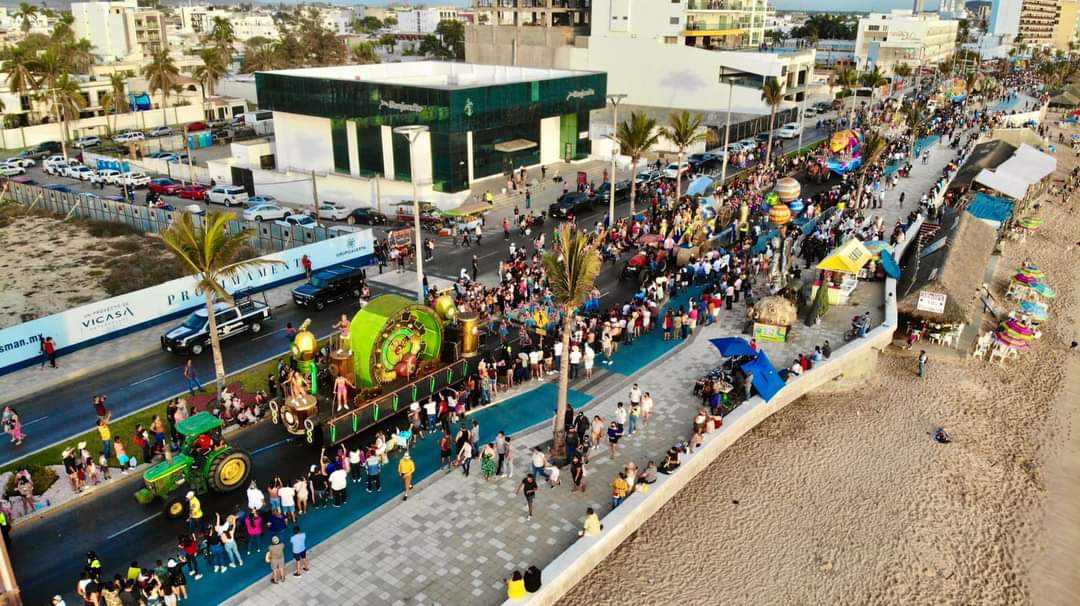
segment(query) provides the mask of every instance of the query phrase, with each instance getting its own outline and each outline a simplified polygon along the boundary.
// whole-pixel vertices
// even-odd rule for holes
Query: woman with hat
[[[272,583],[276,584],[285,582],[285,558],[284,545],[279,537],[275,535],[271,540],[271,544],[267,550],[265,560],[270,565],[272,572]]]

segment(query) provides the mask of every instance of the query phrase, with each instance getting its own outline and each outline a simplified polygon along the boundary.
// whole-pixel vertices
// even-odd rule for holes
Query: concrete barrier
[[[648,492],[635,492],[603,518],[604,531],[598,536],[580,538],[543,569],[544,583],[540,590],[521,599],[504,601],[504,606],[526,605],[533,606],[553,604],[563,597],[593,569],[730,446],[756,426],[791,403],[832,381],[843,378],[848,371],[864,366],[869,355],[874,357],[892,342],[898,321],[896,305],[896,280],[889,278],[884,284],[885,318],[882,324],[868,333],[866,337],[846,344],[834,351],[830,358],[818,364],[811,371],[789,381],[768,403],[758,396],[748,400],[726,416],[720,429],[705,436],[702,447],[694,453],[685,455],[683,465],[672,475],[661,474]],[[894,252],[898,262],[913,242],[924,219],[920,216],[907,230],[905,240]]]

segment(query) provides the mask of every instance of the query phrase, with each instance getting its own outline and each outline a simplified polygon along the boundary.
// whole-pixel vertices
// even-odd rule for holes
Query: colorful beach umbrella
[[[1031,230],[1035,230],[1042,226],[1043,220],[1038,217],[1026,217],[1020,219],[1019,223],[1023,228]]]
[[[1024,301],[1020,303],[1020,310],[1026,314],[1040,320],[1045,320],[1048,316],[1048,307],[1044,304],[1032,301]]]
[[[1020,283],[1030,286],[1040,281],[1037,278],[1029,276],[1021,272],[1014,275],[1013,280]]]
[[[1020,272],[1028,276],[1033,277],[1039,280],[1045,279],[1045,274],[1037,265],[1026,263],[1021,266]]]
[[[1041,296],[1048,299],[1052,299],[1056,298],[1056,292],[1048,285],[1044,282],[1038,281],[1028,286]]]
[[[1002,326],[1003,331],[1013,338],[1025,341],[1031,341],[1034,337],[1034,331],[1028,327],[1012,319],[1008,319]]]
[[[994,337],[997,342],[1017,350],[1022,351],[1028,349],[1029,345],[1025,341],[1011,336],[1005,332],[999,331],[994,333]]]

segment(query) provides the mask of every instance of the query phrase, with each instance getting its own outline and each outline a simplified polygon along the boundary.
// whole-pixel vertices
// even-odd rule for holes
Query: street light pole
[[[733,84],[729,79],[728,83],[729,93],[728,98],[726,124],[723,148],[722,153],[722,162],[721,187],[726,183],[726,176],[729,157],[729,151],[728,147],[730,142],[731,113],[732,107]],[[721,72],[721,77],[724,75]]]
[[[799,120],[798,143],[796,150],[798,153],[802,148],[805,114],[806,93],[804,91],[802,101],[800,102],[799,111]]]
[[[615,185],[616,159],[618,116],[618,104],[628,95],[619,93],[616,93],[607,95],[608,100],[613,106],[612,158],[611,165],[611,171],[609,179],[609,216],[608,214],[609,225],[614,225],[615,207]],[[634,179],[637,177],[633,172],[635,167],[631,166],[631,187],[635,187]]]
[[[420,211],[418,197],[418,188],[415,157],[415,143],[422,134],[428,131],[428,127],[421,125],[412,125],[393,128],[393,133],[405,136],[409,144],[410,168],[410,180],[412,184],[413,196],[413,206],[414,252],[416,259],[417,283],[417,302],[421,304],[425,303],[422,244],[421,240]]]

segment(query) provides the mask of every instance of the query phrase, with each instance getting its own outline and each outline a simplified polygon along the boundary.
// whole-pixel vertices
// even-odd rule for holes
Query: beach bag
[[[542,584],[542,574],[540,569],[535,566],[531,566],[524,572],[524,583],[526,591],[530,593],[534,593],[538,591]]]

